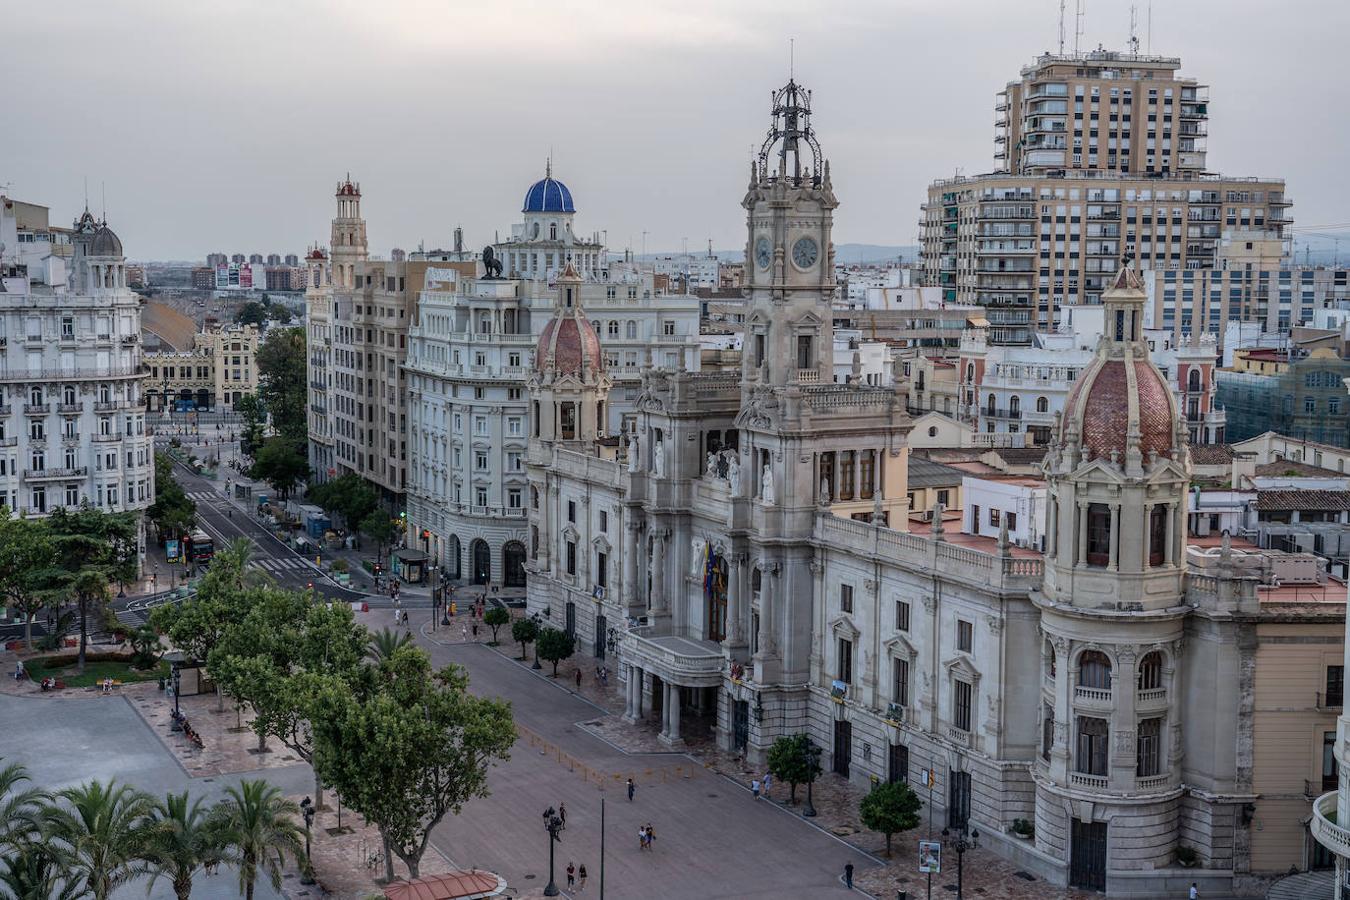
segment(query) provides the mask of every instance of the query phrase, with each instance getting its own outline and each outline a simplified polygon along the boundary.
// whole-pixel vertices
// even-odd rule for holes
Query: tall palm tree
[[[146,873],[147,868],[142,862],[146,841],[145,821],[152,807],[150,797],[124,784],[119,785],[112,781],[105,784],[96,780],[87,784],[62,790],[57,795],[59,803],[49,811],[51,835],[69,859],[67,863],[71,876],[93,900],[106,900],[116,888]]]
[[[210,809],[203,808],[201,800],[189,802],[189,793],[185,791],[181,794],[169,794],[164,800],[155,803],[145,824],[146,830],[143,858],[148,868],[152,883],[160,878],[169,879],[178,900],[187,900],[191,896],[194,878],[200,868],[221,860],[220,830],[210,816]]]
[[[77,900],[84,892],[76,879],[70,879],[62,853],[54,845],[36,840],[24,840],[12,846],[11,850],[0,858],[0,895],[10,900]]]
[[[215,807],[212,818],[221,830],[221,842],[226,851],[225,858],[238,867],[240,888],[247,900],[253,900],[255,884],[261,869],[276,890],[280,889],[285,858],[289,856],[300,863],[304,857],[302,832],[296,821],[300,811],[296,803],[285,798],[279,789],[260,779],[241,781],[239,787],[226,788],[226,798]]]
[[[369,657],[378,664],[391,659],[398,649],[413,642],[411,634],[405,631],[394,631],[387,628],[371,635],[367,652]]]
[[[0,846],[11,847],[16,846],[35,834],[39,829],[43,803],[47,798],[46,793],[38,789],[21,787],[30,779],[24,767],[18,764],[11,764],[0,770]]]

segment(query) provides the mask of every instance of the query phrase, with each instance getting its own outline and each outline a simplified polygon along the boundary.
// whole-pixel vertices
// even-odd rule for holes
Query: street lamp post
[[[963,854],[978,847],[979,829],[972,830],[967,835],[967,825],[963,823],[953,846],[958,858],[957,900],[964,900],[963,889]],[[944,827],[942,834],[944,838],[950,837],[950,830]]]
[[[549,866],[550,876],[548,884],[544,890],[544,896],[558,896],[560,892],[555,882],[554,875],[554,844],[560,841],[559,833],[562,827],[562,821],[554,808],[550,806],[543,814],[545,827],[550,836],[550,855]]]
[[[315,809],[311,800],[308,796],[303,799],[300,805],[305,825],[306,857],[301,880],[301,884],[311,885],[315,883],[311,858],[311,829],[315,814]]]
[[[539,630],[543,627],[539,614],[536,611],[532,616],[536,624],[536,637],[535,646],[536,650],[533,663],[531,667],[534,670],[542,670],[542,666],[539,659],[538,652],[538,643],[537,639]]]
[[[181,670],[179,662],[174,662],[172,666],[172,676],[175,704],[174,708],[173,721],[171,727],[172,731],[182,731],[179,699],[181,684]]]
[[[808,777],[807,786],[807,796],[802,812],[802,817],[815,817],[817,814],[813,804],[812,788],[816,772],[818,758],[821,751],[808,736],[805,751]]]

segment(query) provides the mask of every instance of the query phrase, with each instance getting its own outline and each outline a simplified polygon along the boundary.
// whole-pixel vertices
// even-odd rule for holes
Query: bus
[[[214,547],[212,539],[206,532],[199,529],[192,532],[184,541],[184,556],[190,563],[204,565],[212,559],[214,554]]]

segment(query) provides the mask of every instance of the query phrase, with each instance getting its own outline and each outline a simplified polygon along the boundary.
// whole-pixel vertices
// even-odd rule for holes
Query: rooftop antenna
[[[1147,41],[1146,46],[1147,52],[1151,54],[1152,13],[1153,3],[1149,0],[1147,7],[1146,28]]]
[[[1074,46],[1074,54],[1076,58],[1080,52],[1080,40],[1083,34],[1083,19],[1085,14],[1084,7],[1085,0],[1075,0],[1075,23]]]
[[[85,211],[88,211],[89,200],[88,197],[88,181],[87,174],[84,178],[84,205]]]
[[[107,224],[106,207],[106,182],[101,182],[102,200],[102,221],[105,226]]]
[[[789,38],[790,48],[790,81],[795,79],[795,38]]]
[[[1060,0],[1059,9],[1058,36],[1058,55],[1063,56],[1065,43],[1065,24],[1066,0]]]
[[[1130,35],[1128,43],[1131,49],[1131,53],[1136,56],[1139,54],[1140,39],[1137,34],[1137,4],[1131,4],[1130,11]]]

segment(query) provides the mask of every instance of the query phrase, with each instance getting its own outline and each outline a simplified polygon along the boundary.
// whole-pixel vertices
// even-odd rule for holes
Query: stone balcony
[[[643,626],[629,630],[621,640],[623,657],[627,661],[657,675],[667,682],[684,686],[705,687],[722,685],[725,659],[720,643],[671,635],[653,635],[651,626]]]
[[[1350,830],[1337,824],[1338,791],[1332,791],[1317,798],[1313,804],[1313,815],[1310,821],[1310,827],[1313,838],[1323,847],[1340,857],[1350,857]]]

